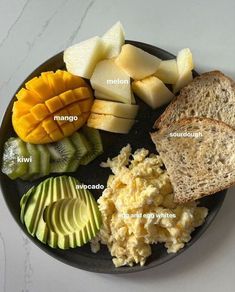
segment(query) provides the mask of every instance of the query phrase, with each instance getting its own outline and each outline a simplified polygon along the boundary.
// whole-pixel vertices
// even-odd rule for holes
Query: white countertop
[[[152,44],[176,54],[180,48],[188,47],[192,50],[196,65],[196,69],[200,72],[212,69],[219,69],[235,79],[235,64],[234,60],[235,44],[235,2],[231,0],[193,0],[180,0],[176,1],[164,0],[121,0],[117,1],[103,0],[0,0],[0,112],[1,118],[12,96],[19,85],[31,71],[44,61],[69,45],[92,36],[102,33],[119,19],[125,27],[127,39],[137,40]],[[0,193],[0,292],[7,292],[55,292],[65,292],[110,291],[144,291],[200,291],[227,292],[234,291],[235,281],[234,273],[235,263],[235,214],[234,210],[235,202],[235,189],[230,189],[223,206],[216,219],[200,240],[187,251],[173,260],[159,267],[139,273],[116,276],[90,273],[70,267],[52,258],[31,243],[22,233],[11,216]]]

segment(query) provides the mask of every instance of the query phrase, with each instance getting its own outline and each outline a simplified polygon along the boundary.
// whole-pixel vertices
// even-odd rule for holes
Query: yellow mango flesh
[[[73,75],[66,71],[58,70],[55,72],[50,71],[44,72],[39,77],[35,77],[28,81],[25,85],[26,88],[22,88],[16,95],[17,99],[13,106],[13,110],[12,121],[14,129],[17,134],[23,141],[35,144],[41,144],[55,142],[73,134],[76,131],[85,124],[89,116],[91,107],[93,102],[93,94],[90,87],[82,78]]]

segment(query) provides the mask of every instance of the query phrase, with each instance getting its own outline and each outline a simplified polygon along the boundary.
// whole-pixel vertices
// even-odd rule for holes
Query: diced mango
[[[67,121],[64,119],[63,118],[67,116],[69,116],[69,114],[67,110],[65,109],[62,110],[56,113],[55,117],[54,115],[54,120],[56,120],[59,126],[60,126],[66,123]]]
[[[33,78],[25,84],[26,88],[22,88],[16,95],[18,100],[15,102],[13,107],[12,122],[15,131],[23,141],[35,144],[48,143],[54,142],[59,140],[66,136],[70,135],[78,129],[83,126],[86,120],[81,111],[87,111],[89,112],[93,101],[93,92],[89,85],[81,78],[73,75],[65,71],[57,70],[55,73],[51,71],[41,73],[41,76]],[[80,103],[82,100],[82,110],[80,108]]]
[[[40,144],[45,144],[54,142],[48,135],[46,136],[42,138],[41,137]],[[32,142],[30,143],[34,143],[36,142]],[[35,139],[32,140],[35,141]]]
[[[51,75],[55,73],[52,71],[46,71],[48,72],[43,72],[42,71],[41,76],[44,81],[45,82],[50,86],[48,78],[48,75]]]
[[[43,120],[50,115],[50,113],[48,109],[45,105],[46,104],[39,104],[35,105],[32,109],[31,107],[30,111],[33,115],[38,121],[42,121]]]
[[[82,125],[85,123],[88,118],[87,116],[87,119],[85,115],[85,118],[83,113],[78,119],[79,120],[73,121],[74,128],[75,127],[77,129],[79,129],[81,126]]]
[[[39,125],[27,135],[27,141],[28,139],[29,143],[33,143],[34,144],[35,139],[39,139],[40,140],[40,144],[48,143],[52,142],[52,140],[48,135],[42,126],[43,125]]]
[[[35,94],[32,92],[24,88],[22,88],[16,95],[16,96],[18,100],[28,104],[30,105],[34,105],[39,102],[41,102],[41,101],[40,97],[36,94]]]
[[[64,135],[59,128],[58,129],[54,131],[49,134],[50,138],[54,141],[56,141],[60,140],[64,138]]]
[[[27,138],[26,138],[28,134],[32,128],[20,127],[18,126],[19,124],[18,120],[17,120],[17,128],[15,123],[16,121],[16,120],[13,120],[13,125],[14,129],[16,129],[15,131],[19,137],[22,137],[20,138],[24,141],[26,141]]]
[[[60,98],[58,97],[60,96],[55,96],[52,98],[47,100],[45,103],[50,112],[53,113],[63,108],[64,106]]]
[[[14,102],[13,106],[13,110],[15,115],[15,117],[20,117],[25,114],[27,114],[31,107],[30,105],[19,101],[15,101],[17,102]]]
[[[73,79],[73,75],[67,71],[64,71],[63,76],[63,78],[66,90],[67,89],[73,89],[73,85],[72,87],[73,83],[72,81]],[[79,85],[78,87],[76,83],[75,88],[79,87]]]
[[[49,83],[53,91],[54,95],[57,95],[65,91],[65,85],[63,81],[63,75],[58,71],[56,71],[53,75],[49,75],[47,76],[48,78]]]
[[[67,122],[61,126],[61,128],[64,134],[64,136],[70,136],[73,132],[74,134],[75,128],[74,126],[73,123]]]
[[[75,89],[74,88],[73,92],[76,98],[76,100],[85,100],[83,99],[93,98],[93,97],[90,90],[86,87],[80,87]]]
[[[66,71],[65,70],[63,74],[63,78],[65,86],[65,87],[67,90],[70,89],[74,89],[72,85],[73,85],[72,80],[73,75],[70,73]],[[77,87],[76,85],[75,88]]]
[[[44,101],[53,96],[53,93],[51,89],[45,81],[40,77],[35,77],[26,83],[26,88],[35,94],[37,94],[40,98],[43,102]]]
[[[50,117],[50,118],[45,119],[42,123],[42,125],[46,132],[49,134],[54,131],[58,129],[59,129],[57,122],[55,121]]]
[[[38,124],[40,122],[31,114],[33,113],[29,113],[23,116],[19,119],[19,122],[22,127],[31,128]]]
[[[66,72],[63,77],[65,82],[66,89],[73,89],[81,87],[88,87],[88,85],[81,77],[73,75],[70,73],[66,71],[63,72]]]
[[[89,112],[93,104],[93,100],[89,99],[82,101],[79,102],[79,106],[82,112]]]
[[[54,142],[53,141],[48,135],[46,136],[45,136],[41,138],[40,139],[40,144],[45,144]],[[27,139],[29,143],[36,144],[34,141],[35,141],[35,138],[36,140],[38,136],[36,135],[29,135],[31,136],[27,136]]]
[[[82,111],[81,111],[80,107],[80,103],[78,102],[76,103],[74,103],[70,105],[65,109],[67,109],[69,114],[72,116],[80,116]]]
[[[59,95],[60,98],[64,105],[68,105],[76,101],[77,100],[72,90],[68,90]]]

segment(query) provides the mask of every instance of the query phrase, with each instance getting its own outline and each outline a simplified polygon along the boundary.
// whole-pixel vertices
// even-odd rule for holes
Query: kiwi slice
[[[91,146],[90,144],[82,133],[78,132],[75,132],[70,138],[70,140],[76,149],[75,155],[70,163],[68,168],[67,170],[68,172],[72,172],[76,171],[79,165],[82,158],[90,151],[91,151]]]
[[[37,145],[37,150],[39,151],[40,155],[40,173],[38,177],[42,177],[48,175],[50,172],[50,154],[48,148],[44,145]]]
[[[6,174],[9,178],[14,179],[18,178],[23,175],[28,171],[28,164],[25,160],[24,158],[27,158],[29,154],[27,150],[26,145],[21,139],[12,137],[5,142],[4,148],[3,159],[2,168],[2,172]]]
[[[50,168],[50,172],[52,173],[56,173],[67,172],[70,163],[73,158],[76,151],[76,150],[72,143],[68,138],[65,138],[60,141],[55,143],[50,144],[47,146],[51,157]]]
[[[85,126],[81,130],[85,137],[88,141],[90,143],[91,149],[80,161],[81,166],[82,165],[86,165],[96,158],[98,156],[102,154],[103,152],[103,147],[101,137],[99,131],[96,129]]]
[[[26,180],[33,180],[35,175],[39,174],[40,172],[40,153],[37,148],[37,145],[26,143],[26,147],[29,155],[28,158],[28,170],[26,174],[22,176],[21,175],[21,179]]]

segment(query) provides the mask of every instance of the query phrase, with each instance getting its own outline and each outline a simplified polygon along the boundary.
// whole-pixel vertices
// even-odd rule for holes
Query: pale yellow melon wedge
[[[92,86],[94,90],[101,92],[111,100],[115,101],[119,101],[124,103],[131,104],[132,99],[131,94],[130,77],[111,60],[103,60],[97,64],[94,71],[90,81]]]
[[[66,65],[67,70],[71,73],[78,76],[90,79],[91,76],[96,65],[101,59],[105,58],[106,51],[106,47],[104,43],[101,38],[97,36],[74,45],[68,48],[64,51],[64,61]]]
[[[161,80],[154,76],[150,76],[140,81],[134,81],[132,84],[132,88],[135,94],[140,98],[152,108],[155,109],[171,101],[174,96],[174,95],[164,84]]]
[[[138,110],[138,105],[133,105],[118,103],[117,102],[100,100],[96,99],[93,104],[92,109],[91,107],[91,112],[94,113],[102,114],[111,115],[118,117],[130,119],[134,119],[136,117]]]
[[[117,133],[126,134],[128,133],[135,122],[135,120],[116,117],[111,115],[107,115],[101,114],[91,113],[91,115],[90,115],[87,123],[88,127],[94,128],[110,132]]]
[[[118,22],[112,26],[103,36],[102,39],[107,47],[107,51],[106,58],[112,58],[118,56],[121,50],[121,46],[125,43],[125,33],[122,24],[119,22]]]
[[[121,52],[115,61],[117,65],[125,71],[129,76],[135,80],[140,80],[155,73],[157,70],[161,62],[161,60],[155,56],[152,55],[148,53],[141,49],[129,44],[126,44],[122,46]]]
[[[171,60],[166,60],[162,61],[160,65],[154,75],[158,78],[163,82],[167,84],[175,84],[178,78],[178,70],[177,63],[175,59]]]

